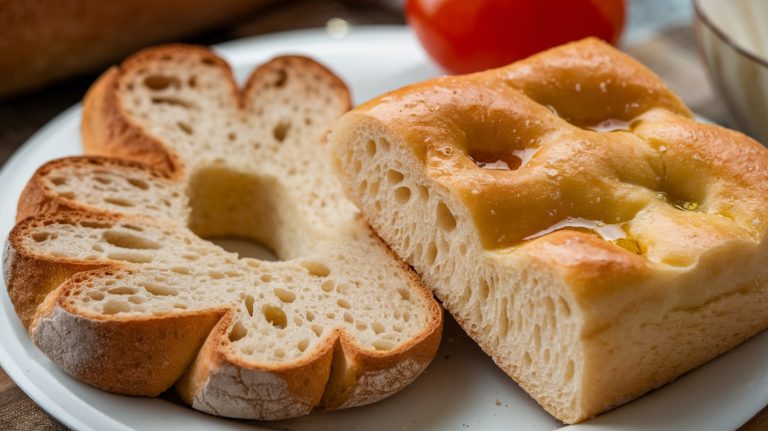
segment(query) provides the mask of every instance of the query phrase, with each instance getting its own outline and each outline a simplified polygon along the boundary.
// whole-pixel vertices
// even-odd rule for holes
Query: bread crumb
[[[501,404],[501,401],[497,398],[495,402],[496,406],[501,406],[502,402]]]

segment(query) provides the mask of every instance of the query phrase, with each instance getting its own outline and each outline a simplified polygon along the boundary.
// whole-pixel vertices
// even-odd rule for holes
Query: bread
[[[337,409],[375,402],[405,387],[423,371],[437,351],[442,327],[441,308],[411,270],[394,256],[342,195],[340,185],[330,171],[330,158],[321,140],[329,122],[349,108],[349,95],[343,83],[323,66],[303,57],[280,57],[256,69],[240,93],[225,62],[204,48],[170,46],[144,51],[105,73],[86,96],[83,118],[83,137],[88,156],[60,159],[42,166],[30,180],[19,202],[18,223],[9,236],[3,270],[12,302],[36,345],[64,371],[89,384],[115,393],[154,396],[175,385],[180,397],[195,408],[213,414],[238,418],[279,419],[308,414],[315,406]],[[204,239],[221,236],[245,237],[269,246],[282,261],[271,262],[241,258]]]
[[[0,43],[0,97],[33,89],[78,74],[98,70],[149,44],[177,40],[226,23],[273,3],[269,0],[223,0],[215,2],[204,0],[166,0],[162,1],[142,0],[72,0],[49,2],[37,0],[22,1],[0,0],[0,28],[4,29]]]
[[[409,86],[375,99],[345,114],[333,126],[330,140],[344,187],[375,230],[401,258],[413,266],[451,314],[492,359],[550,413],[565,423],[576,423],[631,400],[727,351],[768,326],[768,240],[768,151],[749,137],[714,125],[698,123],[677,97],[645,67],[600,41],[589,39],[547,51],[503,68],[470,75],[440,78]]]

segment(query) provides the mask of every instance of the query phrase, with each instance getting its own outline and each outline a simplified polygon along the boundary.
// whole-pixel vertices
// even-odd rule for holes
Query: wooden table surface
[[[728,125],[726,112],[713,93],[697,53],[690,21],[690,4],[688,0],[630,0],[630,20],[624,49],[658,73],[676,91],[692,110],[722,124]],[[285,2],[219,30],[185,41],[194,43],[213,44],[242,37],[277,31],[323,26],[330,18],[341,17],[353,24],[398,24],[403,22],[400,12],[369,0],[353,0],[334,2],[319,0],[302,0],[291,2]],[[96,76],[96,71],[93,75],[76,78],[33,93],[0,102],[0,166],[37,130],[68,107],[78,102]],[[65,430],[68,429],[46,413],[23,393],[0,368],[0,430]],[[739,430],[744,431],[768,430],[768,406]],[[650,25],[658,25],[663,24],[663,28],[646,29]]]

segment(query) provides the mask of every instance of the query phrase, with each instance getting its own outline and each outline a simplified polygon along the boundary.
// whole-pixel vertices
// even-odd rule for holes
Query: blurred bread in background
[[[221,25],[237,17],[274,2],[273,0],[57,0],[0,0],[0,87],[0,97],[35,88],[65,77],[106,66],[146,45],[178,39]]]

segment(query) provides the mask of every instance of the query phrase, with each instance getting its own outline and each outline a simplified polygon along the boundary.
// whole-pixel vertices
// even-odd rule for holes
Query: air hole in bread
[[[229,132],[227,135],[228,140],[231,141],[235,141],[237,139],[237,135],[233,132]]]
[[[340,298],[342,299],[338,299],[336,303],[337,303],[338,306],[345,309],[349,309],[351,308],[351,304],[346,299]]]
[[[127,286],[120,286],[118,287],[111,288],[107,290],[107,293],[114,295],[131,295],[137,292],[136,291],[135,289]]]
[[[323,263],[315,261],[306,261],[301,263],[307,270],[311,276],[320,277],[326,277],[330,275],[331,271],[329,267]]]
[[[508,300],[506,296],[503,296],[501,300],[499,305],[500,311],[500,315],[498,320],[499,324],[499,337],[503,338],[507,336],[509,325],[508,310]]]
[[[138,296],[131,296],[131,297],[127,299],[133,304],[134,304],[138,305],[143,303],[147,301],[146,300],[144,297]]]
[[[533,342],[534,347],[538,352],[541,348],[541,329],[539,324],[535,324],[532,332]]]
[[[300,352],[304,352],[307,348],[309,346],[310,340],[306,338],[304,338],[297,343],[297,348]]]
[[[316,336],[319,337],[321,336],[324,330],[324,327],[320,325],[316,324],[312,324],[314,325],[311,325],[311,329]]]
[[[42,242],[46,241],[50,238],[51,234],[48,232],[36,232],[31,235],[33,240],[36,242]]]
[[[267,283],[271,281],[272,279],[272,275],[270,274],[263,274],[260,276],[260,280],[263,282]]]
[[[375,334],[381,334],[385,329],[383,324],[377,321],[374,321],[371,325],[372,328]]]
[[[558,301],[560,312],[563,316],[564,317],[566,318],[570,317],[571,313],[571,309],[569,305],[565,300],[564,298],[560,297],[559,296]]]
[[[287,325],[287,317],[284,311],[280,308],[275,306],[269,305],[264,305],[262,308],[262,313],[267,322],[276,328],[281,329],[285,328]]]
[[[549,315],[554,315],[555,311],[555,307],[554,302],[551,297],[546,297],[544,300],[546,313]]]
[[[398,288],[397,291],[402,299],[406,301],[410,301],[411,297],[410,296],[410,292],[407,290],[403,288]]]
[[[573,360],[568,360],[566,364],[566,368],[565,372],[564,379],[566,383],[570,382],[573,379],[574,375],[574,368],[575,368]]]
[[[175,77],[166,76],[164,75],[154,74],[148,76],[144,78],[143,82],[145,86],[151,90],[158,91],[163,90],[171,86],[173,86],[177,88],[180,87],[180,81]]]
[[[123,312],[130,312],[131,307],[128,303],[121,301],[117,301],[113,300],[108,302],[104,304],[102,312],[104,314],[109,314],[107,315],[115,314]]]
[[[436,207],[438,227],[444,231],[449,232],[453,231],[456,227],[456,221],[455,217],[445,203],[439,202]]]
[[[437,247],[435,243],[434,242],[430,242],[427,247],[426,254],[426,259],[428,263],[428,264],[432,265],[435,263],[437,256]]]
[[[388,340],[379,339],[375,341],[374,340],[373,347],[381,351],[386,351],[391,350],[393,346],[394,348],[394,344],[393,342]]]
[[[242,323],[238,321],[233,326],[228,336],[229,342],[235,342],[242,339],[247,335],[248,331],[246,327]]]
[[[389,141],[386,139],[382,138],[379,142],[379,146],[381,147],[382,151],[387,152],[389,151],[391,146]]]
[[[106,197],[108,198],[104,198],[104,202],[118,206],[125,207],[132,207],[134,204],[126,199],[114,197]]]
[[[89,298],[96,301],[100,301],[104,299],[105,298],[105,294],[103,292],[94,290],[89,290],[86,294]]]
[[[310,322],[314,321],[315,317],[315,313],[311,311],[306,311],[305,314],[306,320]]]
[[[484,301],[488,299],[490,292],[489,284],[488,283],[485,279],[481,279],[479,283],[478,294],[479,292],[480,299]]]
[[[140,282],[139,285],[145,289],[149,294],[157,296],[174,296],[178,294],[178,290],[172,287],[154,283],[148,282]]]
[[[273,129],[273,136],[277,141],[282,142],[286,139],[288,132],[291,126],[291,123],[283,121],[280,121]]]
[[[159,97],[161,96],[151,97],[151,103],[159,105],[168,105],[187,109],[192,108],[192,105],[188,102],[182,99],[177,97],[167,96]]]
[[[296,300],[296,295],[292,292],[286,289],[280,288],[275,288],[274,293],[282,303],[292,303]]]
[[[375,156],[377,149],[376,142],[371,139],[367,141],[366,146],[366,153],[368,157],[371,157]]]
[[[418,188],[419,195],[419,199],[423,202],[426,202],[429,198],[429,193],[428,188],[422,185],[419,185]]]
[[[132,224],[124,223],[120,225],[120,226],[126,229],[132,230],[138,232],[144,232],[144,228],[143,228],[140,226]]]
[[[152,262],[152,256],[138,253],[122,252],[115,252],[107,255],[107,258],[111,260],[124,261],[134,263],[143,264]]]
[[[532,363],[532,358],[529,352],[526,351],[523,356],[523,362],[526,367],[530,367]]]
[[[102,184],[106,185],[111,184],[112,181],[108,178],[104,177],[105,176],[96,175],[95,177],[94,175],[94,180],[101,184]]]
[[[397,184],[403,181],[404,177],[403,173],[400,172],[392,169],[391,169],[387,171],[386,176],[387,182],[390,184]]]
[[[191,75],[193,76],[190,76],[187,83],[189,87],[194,88],[196,87],[197,83],[197,78],[195,75]]]
[[[379,181],[373,181],[370,185],[368,192],[369,195],[374,195],[378,194],[380,186],[380,185]]]
[[[332,292],[335,287],[335,282],[331,280],[327,280],[321,284],[321,289],[326,292]]]
[[[358,185],[358,195],[363,196],[366,192],[368,187],[368,183],[367,180],[362,180]]]
[[[188,135],[192,135],[194,132],[193,128],[188,124],[184,122],[180,121],[176,122],[178,128],[183,132]]]
[[[102,233],[102,238],[108,243],[116,247],[128,249],[151,250],[159,249],[163,246],[156,241],[124,231],[109,230]]]
[[[79,222],[79,225],[86,228],[95,229],[105,229],[113,227],[113,224],[108,222],[103,222],[91,220],[83,220]]]
[[[253,307],[255,300],[255,298],[250,294],[245,296],[244,302],[246,309],[247,312],[252,318],[253,314]]]
[[[177,274],[186,275],[190,273],[190,272],[189,268],[180,266],[176,266],[170,268],[171,271],[177,273]]]
[[[56,195],[62,198],[70,199],[74,199],[75,197],[75,196],[74,192],[68,191],[63,191],[65,192],[60,192]]]
[[[60,177],[53,177],[51,178],[50,179],[51,183],[55,185],[56,186],[60,186],[66,184],[66,178]]]
[[[400,204],[404,204],[408,202],[411,196],[411,192],[410,188],[406,187],[399,187],[394,190],[395,200]]]
[[[283,69],[276,69],[275,74],[274,87],[279,88],[283,87],[286,84],[287,80],[287,72]]]
[[[345,312],[344,311],[343,316],[344,321],[350,324],[351,324],[354,322],[354,318],[352,316],[349,312]]]

